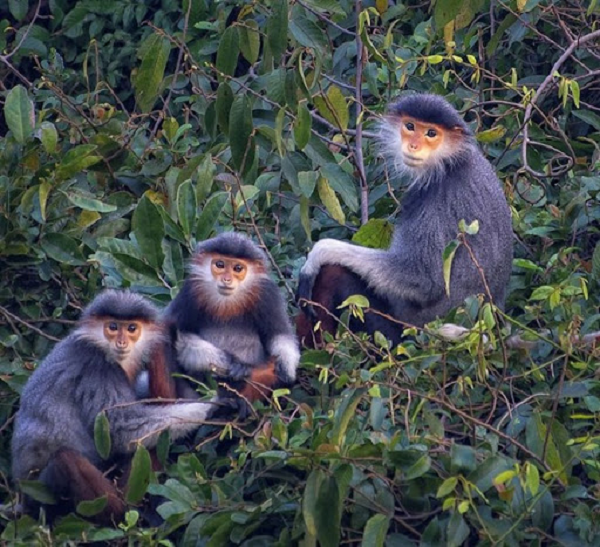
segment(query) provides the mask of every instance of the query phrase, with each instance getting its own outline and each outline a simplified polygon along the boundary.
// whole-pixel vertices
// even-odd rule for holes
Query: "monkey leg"
[[[66,500],[72,511],[79,502],[93,500],[102,496],[107,496],[107,505],[95,518],[99,521],[107,523],[121,520],[126,510],[126,505],[113,483],[104,476],[100,470],[78,451],[71,449],[61,449],[53,455],[39,478],[48,485],[58,498],[58,504],[62,505],[61,500]]]
[[[346,268],[336,265],[327,265],[322,267],[315,281],[312,294],[312,301],[317,304],[313,307],[314,315],[304,307],[296,319],[296,326],[297,336],[306,347],[317,347],[322,345],[322,337],[320,332],[314,332],[314,326],[320,321],[321,332],[335,334],[342,310],[336,309],[350,296],[356,294],[365,296],[369,301],[369,307],[389,315],[391,308],[389,303],[374,293],[360,277]],[[394,343],[398,343],[401,339],[402,331],[401,326],[375,313],[366,312],[364,323],[355,317],[350,320],[350,328],[354,331],[364,331],[371,334],[378,330]]]

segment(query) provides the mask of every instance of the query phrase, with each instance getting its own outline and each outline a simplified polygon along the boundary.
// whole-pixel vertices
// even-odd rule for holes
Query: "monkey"
[[[207,374],[226,379],[230,389],[230,398],[221,388],[217,401],[234,401],[243,418],[248,412],[246,404],[267,396],[270,389],[280,385],[288,385],[294,382],[300,357],[299,347],[286,308],[286,304],[275,282],[269,277],[267,260],[264,252],[246,236],[229,231],[198,244],[190,262],[190,272],[181,290],[165,311],[165,323],[171,325],[176,356],[175,363],[171,360],[171,372],[182,372],[198,379]],[[190,398],[198,396],[192,384],[184,378],[177,378],[174,384],[164,376],[170,376],[169,371],[150,370],[150,390],[154,395]]]
[[[381,125],[380,138],[384,154],[398,173],[409,178],[409,184],[401,200],[401,210],[389,249],[371,249],[332,239],[319,240],[314,246],[300,272],[297,295],[302,311],[297,322],[298,336],[308,342],[315,321],[320,319],[326,331],[335,332],[336,321],[326,312],[339,316],[338,306],[351,294],[362,294],[371,299],[370,306],[389,316],[391,320],[369,313],[364,328],[369,334],[379,329],[396,345],[402,338],[402,323],[420,327],[447,313],[471,295],[483,293],[499,307],[503,308],[512,264],[512,231],[510,210],[494,169],[484,157],[472,132],[459,114],[444,97],[432,94],[416,94],[401,97],[390,105]],[[449,291],[447,295],[443,275],[443,250],[457,236],[459,221],[464,220],[468,224],[476,220],[480,223],[478,234],[465,236],[476,261],[463,244],[459,246],[452,262]],[[326,310],[304,305],[306,301],[314,301]]]
[[[15,480],[31,479],[40,481],[47,486],[59,503],[46,507],[49,518],[73,510],[78,502],[106,496],[107,504],[97,518],[103,522],[122,519],[127,506],[116,487],[103,473],[115,461],[130,458],[138,442],[149,448],[154,446],[162,430],[167,429],[174,440],[198,428],[198,422],[208,419],[214,405],[200,402],[159,405],[135,402],[134,381],[144,362],[164,345],[164,336],[158,309],[145,298],[132,292],[107,289],[99,294],[83,311],[74,331],[57,344],[32,374],[23,391],[12,437],[12,472]],[[94,427],[96,416],[105,410],[110,424],[111,452],[109,461],[103,461],[97,451],[94,440]],[[26,496],[24,506],[29,513],[38,509],[38,505]]]

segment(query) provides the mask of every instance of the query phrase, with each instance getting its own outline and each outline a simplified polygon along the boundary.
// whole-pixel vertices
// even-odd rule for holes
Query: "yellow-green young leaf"
[[[367,223],[360,227],[360,229],[356,232],[352,238],[353,242],[365,247],[387,249],[390,245],[393,233],[393,226],[389,221],[382,219],[370,219]]]
[[[157,269],[161,268],[164,260],[164,254],[162,248],[162,241],[165,234],[164,222],[157,206],[150,200],[148,196],[144,195],[138,203],[132,217],[132,229],[135,235],[139,247],[145,259],[152,267]]]
[[[304,149],[308,142],[311,134],[312,120],[306,102],[304,101],[298,104],[298,109],[296,119],[294,125],[294,137],[297,148],[300,150]]]
[[[341,91],[337,86],[332,85],[328,90],[326,96],[314,96],[314,103],[320,114],[332,124],[344,131],[347,129],[349,120],[349,110],[346,100]]]
[[[461,219],[462,226],[461,231],[469,235],[476,235],[479,231],[479,221],[477,220],[472,221],[470,224],[466,225],[466,224],[463,219],[462,221]]]
[[[141,58],[141,65],[133,82],[135,90],[135,96],[137,104],[142,112],[149,112],[154,105],[158,97],[171,47],[169,40],[156,34],[151,34],[140,47],[138,54]]]
[[[163,122],[162,128],[165,136],[170,143],[175,136],[179,127],[178,121],[173,117],[167,117]]]
[[[300,220],[309,241],[311,240],[311,230],[309,214],[309,199],[301,194],[299,208],[300,206]]]
[[[388,517],[382,514],[376,514],[368,520],[365,526],[361,546],[364,547],[383,547],[390,521]]]
[[[35,125],[35,118],[34,103],[29,97],[26,89],[21,85],[17,85],[8,92],[4,107],[4,114],[6,122],[16,141],[22,144],[32,135]]]
[[[245,20],[244,25],[238,27],[239,39],[239,44],[240,50],[243,56],[250,64],[254,64],[258,59],[260,48],[260,36],[257,22],[253,20]]]
[[[226,75],[233,76],[236,68],[240,49],[239,48],[239,39],[237,26],[228,26],[219,41],[219,45],[217,53],[216,66],[217,70]]]
[[[142,445],[138,445],[132,461],[131,470],[127,484],[126,499],[128,503],[133,504],[139,503],[146,492],[150,479],[152,468],[150,455],[147,449]]]
[[[467,512],[469,508],[470,504],[471,503],[467,500],[463,500],[465,501],[460,502],[458,506],[458,512],[461,514],[463,514]]]
[[[554,291],[554,287],[550,286],[540,286],[535,289],[529,299],[530,300],[544,300],[550,297]]]
[[[572,80],[571,82],[570,80],[570,86],[571,92],[575,106],[578,108],[580,107],[580,87],[577,81],[576,80]]]
[[[334,420],[334,424],[331,435],[332,444],[336,445],[341,447],[344,443],[345,439],[345,434],[351,420],[354,416],[358,405],[361,400],[364,390],[360,389],[352,389],[343,394],[339,405],[335,413]]]
[[[244,95],[239,94],[235,99],[231,107],[229,118],[229,126],[232,130],[230,136],[230,144],[232,160],[233,164],[240,172],[244,172],[251,167],[254,157],[254,145],[252,135],[253,130],[252,111],[251,105],[249,99]]]
[[[105,412],[101,412],[96,416],[94,424],[94,440],[97,452],[102,459],[106,459],[110,456],[111,446],[110,425]]]
[[[517,9],[519,12],[523,12],[524,9],[526,4],[527,4],[527,0],[517,0]]]
[[[485,303],[483,309],[483,320],[485,325],[488,330],[490,330],[495,326],[496,322],[492,309],[491,303]]]
[[[472,65],[475,66],[477,66],[477,62],[476,58],[472,55],[468,54],[467,57],[468,62]]]
[[[449,497],[444,500],[442,507],[443,511],[446,511],[454,507],[456,501],[456,497]]]
[[[40,129],[40,138],[45,151],[50,154],[54,153],[56,151],[58,140],[58,134],[56,128],[54,124],[50,122],[42,122]]]
[[[274,0],[271,4],[272,13],[268,20],[266,30],[268,42],[275,62],[278,62],[284,51],[287,45],[288,23],[288,4],[287,0]]]
[[[540,479],[539,472],[536,466],[530,462],[525,463],[526,477],[526,486],[530,493],[534,496],[536,495],[539,489],[540,483]]]
[[[499,474],[495,477],[494,477],[493,481],[494,485],[505,484],[510,481],[517,476],[517,472],[514,470],[508,470]]]
[[[329,184],[326,178],[321,176],[318,180],[318,192],[320,200],[334,219],[340,224],[344,224],[346,219],[339,200],[337,196]]]
[[[368,298],[363,295],[357,295],[351,295],[341,303],[338,307],[338,309],[342,309],[347,307],[351,305],[360,308],[367,308],[370,304]]]
[[[117,210],[117,206],[109,204],[106,204],[101,201],[81,192],[74,190],[70,190],[65,193],[70,202],[84,210],[105,213],[113,212]]]
[[[388,0],[376,0],[375,4],[377,10],[379,14],[383,14],[387,11],[388,7]]]
[[[448,477],[440,486],[436,494],[436,498],[441,498],[445,497],[449,494],[454,491],[458,483],[458,477]]]
[[[102,218],[99,212],[93,211],[89,211],[83,210],[80,214],[77,221],[77,225],[82,228],[86,228],[92,225]]]
[[[43,181],[39,187],[39,193],[38,193],[40,205],[40,209],[42,220],[46,221],[46,214],[47,202],[52,186],[48,181]]]
[[[496,141],[502,138],[506,133],[506,128],[501,125],[495,127],[488,130],[482,131],[476,134],[476,138],[479,142],[486,143],[491,143]]]
[[[456,252],[459,246],[459,242],[456,240],[452,240],[445,248],[443,254],[443,274],[446,294],[450,297],[450,284],[452,263]]]
[[[108,499],[106,495],[95,499],[87,501],[83,501],[78,504],[76,508],[76,512],[81,515],[86,517],[90,517],[99,514],[106,507]]]
[[[426,58],[430,65],[431,64],[437,64],[441,63],[444,59],[445,58],[441,55],[431,55]]]

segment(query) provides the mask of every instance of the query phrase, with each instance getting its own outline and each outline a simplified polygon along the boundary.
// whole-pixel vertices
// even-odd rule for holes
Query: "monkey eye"
[[[133,323],[131,324],[129,324],[127,328],[128,332],[133,333],[137,330],[137,325]]]
[[[109,322],[108,326],[109,330],[113,331],[117,331],[118,330],[118,326],[116,322]]]
[[[224,261],[221,260],[217,260],[215,263],[216,268],[220,269],[224,269],[225,268],[225,264]]]
[[[405,125],[406,129],[409,131],[414,131],[415,127],[413,123],[411,122],[407,122]]]
[[[437,135],[437,131],[433,129],[429,129],[426,134],[427,137],[432,138],[436,137]]]
[[[241,273],[245,269],[244,265],[240,264],[236,264],[233,269],[237,273]]]

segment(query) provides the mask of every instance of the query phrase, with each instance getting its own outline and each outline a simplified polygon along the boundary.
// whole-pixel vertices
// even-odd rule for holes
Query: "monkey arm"
[[[200,337],[199,335],[187,332],[183,333],[179,332],[176,343],[177,359],[181,366],[187,371],[192,373],[195,372],[212,371],[223,375],[228,374],[232,363],[231,356],[226,352]]]
[[[107,409],[114,453],[128,453],[133,451],[138,442],[149,448],[154,447],[161,432],[166,429],[170,432],[171,439],[175,440],[198,428],[199,423],[210,417],[215,407],[212,403],[184,403],[164,405],[136,404]]]

